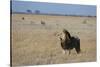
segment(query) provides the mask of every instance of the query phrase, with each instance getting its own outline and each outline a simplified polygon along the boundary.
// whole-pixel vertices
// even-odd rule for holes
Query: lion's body
[[[77,53],[80,53],[80,39],[75,37],[72,37],[68,31],[64,29],[62,34],[60,34],[62,35],[58,37],[60,37],[61,45],[62,48],[65,52],[65,50],[69,50],[69,54],[71,49],[72,50],[74,47]]]

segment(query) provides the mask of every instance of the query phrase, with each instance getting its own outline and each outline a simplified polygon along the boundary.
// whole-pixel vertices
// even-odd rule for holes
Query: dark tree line
[[[34,13],[36,14],[40,14],[40,10],[35,10]],[[28,13],[33,13],[32,10],[29,9],[25,11]]]

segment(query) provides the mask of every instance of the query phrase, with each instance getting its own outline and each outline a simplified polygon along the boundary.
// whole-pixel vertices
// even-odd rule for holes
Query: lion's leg
[[[63,50],[62,53],[65,54],[66,54],[66,50]]]
[[[69,52],[69,56],[71,52],[71,51],[70,49]]]

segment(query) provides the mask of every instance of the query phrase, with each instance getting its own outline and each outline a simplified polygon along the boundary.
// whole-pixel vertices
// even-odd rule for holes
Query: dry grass
[[[12,17],[12,48],[11,46],[12,52],[12,64],[15,65],[31,65],[48,64],[53,64],[64,63],[81,62],[87,62],[96,61],[96,17],[82,17],[64,16],[55,16],[41,15],[37,15],[19,14],[13,14]],[[80,38],[81,42],[81,50],[82,50],[80,54],[76,54],[75,50],[74,49],[72,50],[70,55],[66,54],[62,54],[62,48],[61,48],[59,39],[55,36],[55,34],[64,28],[65,28],[71,33],[71,35],[77,36],[76,35]],[[45,22],[45,25],[43,25],[41,24],[41,20]],[[86,19],[87,21],[84,25],[83,23]],[[24,20],[21,18],[24,17]]]

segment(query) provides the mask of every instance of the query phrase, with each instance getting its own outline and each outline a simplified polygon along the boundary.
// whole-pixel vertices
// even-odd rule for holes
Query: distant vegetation
[[[26,18],[22,17],[22,21],[23,20]]]
[[[84,19],[83,24],[86,24],[87,22],[87,20],[85,20]]]
[[[32,10],[28,9],[27,8],[26,12],[12,12],[12,9],[11,11],[10,9],[11,13],[15,13],[26,14],[35,14],[46,15],[50,15],[63,16],[74,16],[85,17],[82,15],[78,15],[66,14],[57,14],[47,13],[43,13],[39,10],[35,10],[34,13]],[[95,16],[87,15],[87,17],[97,17]]]
[[[40,22],[42,23],[40,24],[45,25],[45,22],[43,21]]]
[[[40,14],[40,11],[39,10],[35,10],[35,14]]]
[[[29,9],[25,11],[28,13],[32,13],[33,12]]]

